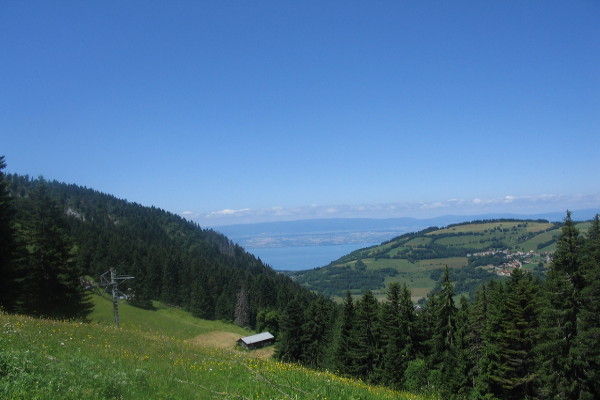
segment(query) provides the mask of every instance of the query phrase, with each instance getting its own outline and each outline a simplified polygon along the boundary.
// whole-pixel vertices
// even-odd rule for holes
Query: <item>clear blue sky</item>
[[[546,194],[566,199],[556,207],[593,205],[600,189],[600,1],[511,1],[269,2],[81,1],[1,2],[0,9],[0,154],[6,155],[10,171],[86,185],[143,204],[153,204],[171,211],[203,214],[220,210],[284,210],[320,205],[435,204],[453,199],[543,198]],[[569,203],[572,195],[588,196],[585,204]]]

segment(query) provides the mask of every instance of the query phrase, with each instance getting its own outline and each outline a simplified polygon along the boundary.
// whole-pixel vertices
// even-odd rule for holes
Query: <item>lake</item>
[[[277,270],[300,270],[311,269],[326,265],[344,255],[361,248],[374,245],[374,243],[365,243],[363,244],[354,244],[334,245],[312,246],[286,247],[268,248],[246,248],[247,251],[253,254]]]

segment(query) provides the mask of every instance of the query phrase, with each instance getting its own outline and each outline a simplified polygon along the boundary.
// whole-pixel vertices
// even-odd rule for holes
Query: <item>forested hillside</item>
[[[378,302],[371,291],[367,291],[357,300],[347,292],[342,312],[330,334],[322,334],[321,345],[333,352],[330,365],[322,364],[349,376],[358,377],[366,381],[414,391],[429,391],[440,394],[441,399],[484,399],[491,400],[556,399],[591,400],[600,398],[600,220],[597,215],[583,236],[567,213],[546,275],[537,277],[520,267],[514,268],[505,280],[493,280],[479,287],[470,300],[463,296],[457,300],[456,282],[452,280],[448,267],[444,270],[439,291],[429,294],[421,307],[415,308],[407,286],[393,283],[387,289],[385,302]],[[305,327],[323,320],[324,313],[302,314],[291,303],[282,317],[280,358],[306,363],[308,346],[297,347],[306,337]]]
[[[502,219],[479,221],[450,225],[444,228],[428,228],[418,232],[405,234],[375,246],[357,250],[321,268],[289,273],[296,281],[311,289],[330,295],[342,297],[348,291],[357,295],[368,289],[373,290],[376,297],[384,298],[386,286],[394,282],[405,283],[410,289],[413,300],[423,299],[431,290],[440,290],[439,281],[445,267],[449,267],[451,277],[455,283],[455,293],[473,295],[478,286],[491,280],[508,277],[513,269],[521,267],[538,275],[543,273],[550,260],[560,233],[561,223],[552,223],[545,220],[525,220]],[[590,226],[589,222],[575,224],[579,229],[586,230]]]
[[[142,307],[151,307],[150,299],[181,307],[202,318],[233,320],[241,326],[254,326],[258,310],[280,309],[292,296],[307,301],[315,297],[310,292],[275,271],[219,233],[205,229],[176,215],[154,207],[147,207],[90,189],[75,185],[14,175],[5,175],[5,183],[8,196],[4,196],[15,240],[7,246],[12,248],[14,272],[12,288],[6,288],[5,293],[15,288],[25,293],[1,304],[6,308],[39,315],[71,316],[84,315],[89,311],[83,305],[77,314],[66,309],[61,315],[50,301],[69,287],[78,287],[74,280],[85,274],[93,280],[113,266],[120,273],[132,275],[136,278],[129,282],[130,302]],[[58,275],[63,276],[68,272],[71,283],[57,281],[54,286],[39,284],[44,278],[36,279],[34,275],[44,269],[49,256],[55,257],[54,264]],[[26,304],[35,298],[38,304]],[[25,294],[41,292],[36,297]]]

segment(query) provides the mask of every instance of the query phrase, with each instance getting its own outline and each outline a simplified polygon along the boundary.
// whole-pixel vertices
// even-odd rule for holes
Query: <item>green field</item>
[[[463,224],[438,230],[428,233],[428,235],[436,235],[449,233],[472,232],[478,233],[493,230],[506,230],[511,229],[523,224],[521,221],[509,221],[505,222],[492,222],[468,224]],[[528,232],[538,232],[549,228],[554,224],[543,222],[535,222],[527,221],[525,229]]]
[[[310,370],[296,365],[256,358],[252,352],[244,352],[229,348],[225,349],[198,345],[187,339],[213,331],[244,334],[249,332],[231,324],[197,319],[180,310],[157,304],[158,311],[146,311],[122,304],[122,328],[118,329],[110,324],[112,316],[109,301],[95,296],[96,308],[89,323],[48,320],[0,313],[0,398],[13,400],[98,399],[315,399],[424,399],[424,397],[368,385],[359,381],[340,377],[328,372]]]
[[[195,318],[189,313],[180,309],[166,306],[158,302],[154,302],[155,311],[142,309],[130,306],[125,302],[120,302],[121,328],[126,330],[133,329],[156,335],[165,335],[179,339],[189,339],[199,335],[213,331],[226,331],[244,335],[251,334],[251,332],[235,325],[218,321],[212,321]],[[95,322],[107,325],[113,325],[113,314],[112,303],[108,298],[95,295],[91,297],[95,307],[89,319]]]
[[[560,233],[560,224],[539,221],[519,220],[499,220],[495,221],[467,223],[454,225],[442,229],[432,228],[419,232],[402,235],[380,245],[354,251],[325,267],[308,271],[302,271],[291,274],[297,281],[309,288],[339,298],[348,290],[353,294],[359,294],[369,288],[381,299],[385,293],[385,287],[392,282],[405,282],[411,290],[413,299],[424,297],[436,284],[436,280],[432,279],[432,272],[448,267],[452,269],[460,269],[469,265],[467,255],[493,249],[506,249],[513,252],[534,252],[533,258],[527,260],[524,267],[531,270],[540,262],[545,263],[547,259],[547,254],[554,251],[555,242]],[[581,232],[585,233],[590,225],[587,221],[576,225]],[[466,278],[472,286],[477,283]],[[361,268],[359,262],[367,268]]]

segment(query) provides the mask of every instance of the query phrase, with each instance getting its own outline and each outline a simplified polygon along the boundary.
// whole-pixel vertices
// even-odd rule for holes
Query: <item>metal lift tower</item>
[[[133,276],[117,275],[114,268],[111,269],[100,275],[100,286],[111,289],[112,295],[113,309],[115,325],[119,327],[120,318],[119,315],[118,302],[119,296],[122,296],[124,294],[119,290],[118,286],[122,281],[131,279],[135,278]]]

